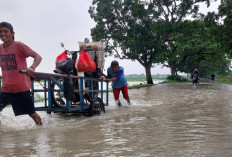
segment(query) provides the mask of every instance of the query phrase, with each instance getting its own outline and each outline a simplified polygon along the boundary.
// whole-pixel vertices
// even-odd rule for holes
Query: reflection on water
[[[231,86],[219,84],[202,83],[200,86],[192,86],[191,83],[183,83],[179,84],[168,84],[158,85],[146,88],[134,89],[129,91],[133,102],[133,106],[127,106],[125,102],[123,107],[116,108],[111,94],[110,106],[106,108],[107,112],[99,116],[89,117],[85,117],[80,115],[46,114],[46,112],[39,112],[45,124],[41,127],[35,126],[32,120],[26,116],[14,117],[11,107],[6,108],[0,115],[0,156],[39,156],[43,157],[50,156],[74,156],[78,157],[91,156],[170,156],[232,156],[232,150],[232,90]]]

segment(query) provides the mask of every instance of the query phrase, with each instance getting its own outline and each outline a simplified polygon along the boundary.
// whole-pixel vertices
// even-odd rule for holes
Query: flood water
[[[39,112],[43,120],[44,125],[40,127],[34,125],[33,121],[26,116],[14,117],[11,107],[7,107],[0,115],[0,156],[21,156],[44,157],[56,156],[69,157],[73,156],[78,157],[101,156],[139,156],[146,157],[159,156],[163,157],[184,156],[188,157],[193,156],[213,156],[228,157],[232,156],[232,86],[207,82],[194,87],[191,83],[167,84],[163,84],[145,88],[135,89],[129,91],[133,104],[132,106],[127,106],[125,102],[123,107],[119,108],[115,107],[112,94],[110,98],[110,106],[106,107],[106,113],[99,116],[87,117],[78,115],[48,114],[45,112]]]

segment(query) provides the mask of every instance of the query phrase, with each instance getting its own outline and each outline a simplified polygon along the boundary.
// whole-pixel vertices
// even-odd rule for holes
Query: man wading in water
[[[3,81],[1,94],[0,97],[0,112],[6,105],[11,104],[14,112],[15,116],[27,114],[34,120],[37,125],[43,125],[40,117],[35,111],[30,92],[31,87],[30,76],[34,74],[35,69],[40,63],[42,59],[40,55],[39,55],[26,45],[22,42],[14,41],[14,33],[12,25],[6,22],[0,22],[0,37],[4,44],[0,44],[0,64],[2,71],[2,77]],[[28,68],[27,67],[26,57],[30,57],[34,58],[33,64]],[[23,69],[27,69],[27,75],[20,74],[19,71]]]
[[[124,74],[124,70],[123,67],[119,66],[119,63],[117,61],[113,61],[112,60],[111,65],[107,70],[107,76],[103,74],[102,74],[106,79],[107,82],[111,82],[112,80],[112,84],[113,92],[116,103],[117,106],[121,107],[121,103],[119,99],[119,95],[121,90],[122,91],[123,96],[127,101],[128,105],[131,105],[130,99],[128,93],[127,82],[126,78]]]

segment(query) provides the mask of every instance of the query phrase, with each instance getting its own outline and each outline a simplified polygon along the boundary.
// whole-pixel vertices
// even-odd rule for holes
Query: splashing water
[[[219,84],[205,83],[201,82],[199,86],[194,86],[190,83],[170,84],[157,85],[145,88],[129,90],[129,92],[133,105],[128,106],[120,94],[123,105],[122,107],[115,107],[115,104],[112,93],[110,93],[110,106],[106,107],[106,113],[99,116],[87,117],[81,115],[65,114],[48,114],[45,112],[38,112],[42,119],[44,125],[40,127],[35,126],[34,121],[27,116],[22,116],[14,117],[12,110],[8,108],[4,110],[0,116],[1,125],[0,126],[0,156],[77,156],[75,157],[86,156],[232,156],[232,98],[232,86]]]

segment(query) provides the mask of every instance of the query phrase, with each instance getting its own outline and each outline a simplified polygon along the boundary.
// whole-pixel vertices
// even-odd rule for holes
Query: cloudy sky
[[[64,50],[60,46],[60,42],[63,42],[65,44],[65,48],[71,50],[78,50],[78,42],[83,41],[85,37],[91,38],[90,33],[90,29],[94,27],[95,23],[90,17],[88,11],[90,5],[92,0],[0,0],[0,21],[10,22],[14,28],[16,41],[20,41],[26,44],[42,56],[43,59],[36,71],[47,72],[52,72],[55,66],[55,60],[56,56],[60,54]],[[125,74],[135,74],[145,73],[144,68],[137,62],[133,62],[129,60],[119,60],[120,64],[125,68]],[[156,65],[152,70],[152,74],[170,74],[170,70],[167,68],[163,68],[162,69],[160,65]],[[206,8],[206,5],[201,5],[200,11],[204,13],[208,11],[217,11],[218,2],[212,4],[210,8]],[[114,58],[110,57],[106,59],[105,66],[108,67],[110,63]],[[27,61],[31,64],[31,58]]]

